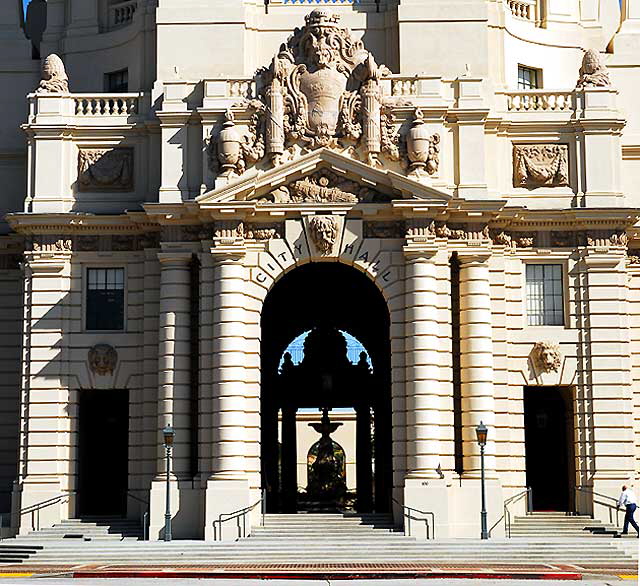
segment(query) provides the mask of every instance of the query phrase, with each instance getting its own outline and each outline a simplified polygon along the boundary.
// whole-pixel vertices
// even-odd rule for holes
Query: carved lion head
[[[327,255],[331,253],[338,236],[338,225],[336,219],[330,216],[313,216],[309,222],[310,237],[318,250],[323,255]]]
[[[117,351],[111,346],[107,344],[98,344],[89,349],[88,358],[90,370],[97,375],[104,376],[108,374],[113,374],[117,362],[118,356]]]
[[[549,341],[536,342],[532,351],[532,358],[536,367],[542,372],[558,372],[562,363],[562,355],[560,347],[557,343]]]

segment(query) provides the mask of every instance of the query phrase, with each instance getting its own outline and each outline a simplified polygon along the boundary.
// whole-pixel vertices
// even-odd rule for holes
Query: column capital
[[[470,250],[455,250],[461,266],[475,264],[483,264],[487,262],[491,255],[491,251],[487,249],[472,249]]]
[[[191,262],[193,256],[192,252],[180,251],[176,251],[172,252],[159,252],[157,255],[159,262],[163,265],[185,265]]]
[[[210,254],[214,262],[222,262],[226,260],[230,261],[239,259],[244,257],[247,251],[244,245],[218,245],[210,248]]]
[[[438,246],[433,243],[429,243],[411,242],[403,247],[403,252],[407,260],[412,261],[423,260],[428,261],[432,261],[434,256],[436,255],[439,250]]]

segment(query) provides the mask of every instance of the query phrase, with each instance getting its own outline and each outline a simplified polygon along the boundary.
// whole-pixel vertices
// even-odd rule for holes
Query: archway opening
[[[262,483],[267,492],[267,511],[274,512],[319,511],[353,509],[359,512],[389,512],[392,478],[391,439],[391,398],[389,313],[382,294],[368,277],[354,268],[338,263],[311,263],[295,269],[276,283],[265,299],[262,313],[261,372],[261,461]],[[352,482],[353,494],[349,494],[349,486],[340,486],[345,462],[340,462],[339,451],[332,448],[335,442],[332,434],[343,422],[348,429],[347,420],[352,422],[355,477]],[[298,473],[299,461],[306,462],[309,447],[298,441],[302,425],[315,429],[318,455],[313,471],[304,478]],[[307,425],[304,414],[316,413],[315,420]],[[341,440],[349,456],[348,440]]]

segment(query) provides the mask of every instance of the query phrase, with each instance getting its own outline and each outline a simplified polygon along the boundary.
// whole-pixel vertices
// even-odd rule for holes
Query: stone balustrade
[[[109,29],[113,29],[128,25],[132,22],[138,6],[138,0],[125,0],[109,6],[109,10],[108,23]]]
[[[85,117],[99,117],[122,116],[137,115],[140,110],[139,106],[140,94],[129,94],[103,95],[79,95],[73,96],[75,107],[74,109],[75,115]]]
[[[524,20],[538,23],[539,19],[538,15],[539,13],[537,0],[506,0],[506,3],[513,17]]]
[[[528,90],[524,91],[507,92],[503,94],[506,98],[506,109],[510,112],[556,111],[571,111],[575,109],[574,91],[565,90],[558,91],[538,90]]]
[[[235,79],[231,80],[227,80],[227,97],[235,97],[247,99],[253,99],[256,97],[255,82],[253,79]]]
[[[29,124],[66,124],[72,122],[76,124],[87,126],[99,126],[105,124],[130,124],[133,119],[138,119],[145,116],[149,112],[150,106],[150,94],[139,93],[101,94],[60,94],[29,94]]]

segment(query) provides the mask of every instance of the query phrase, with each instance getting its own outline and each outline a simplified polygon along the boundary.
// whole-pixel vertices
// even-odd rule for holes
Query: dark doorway
[[[263,486],[267,492],[267,511],[272,512],[296,512],[305,498],[305,489],[298,487],[296,467],[296,411],[301,408],[328,409],[352,408],[356,411],[356,473],[357,495],[354,509],[360,512],[389,512],[392,482],[391,439],[391,398],[389,313],[383,295],[368,277],[356,269],[339,263],[310,263],[292,271],[275,284],[265,300],[262,313],[261,374],[261,457]],[[299,366],[280,367],[280,362],[289,343],[303,332],[310,332],[303,359]],[[371,371],[362,362],[358,365],[348,361],[340,331],[348,332],[364,346],[371,360]],[[278,415],[282,417],[282,446],[278,445]],[[306,499],[312,493],[307,486]]]
[[[78,515],[83,516],[125,516],[128,469],[128,391],[100,390],[85,390],[80,392],[78,453]]]
[[[545,511],[570,511],[570,491],[575,481],[575,466],[573,454],[573,394],[571,388],[561,387],[524,387],[524,418],[525,432],[526,478],[527,485],[532,489],[532,510]]]

